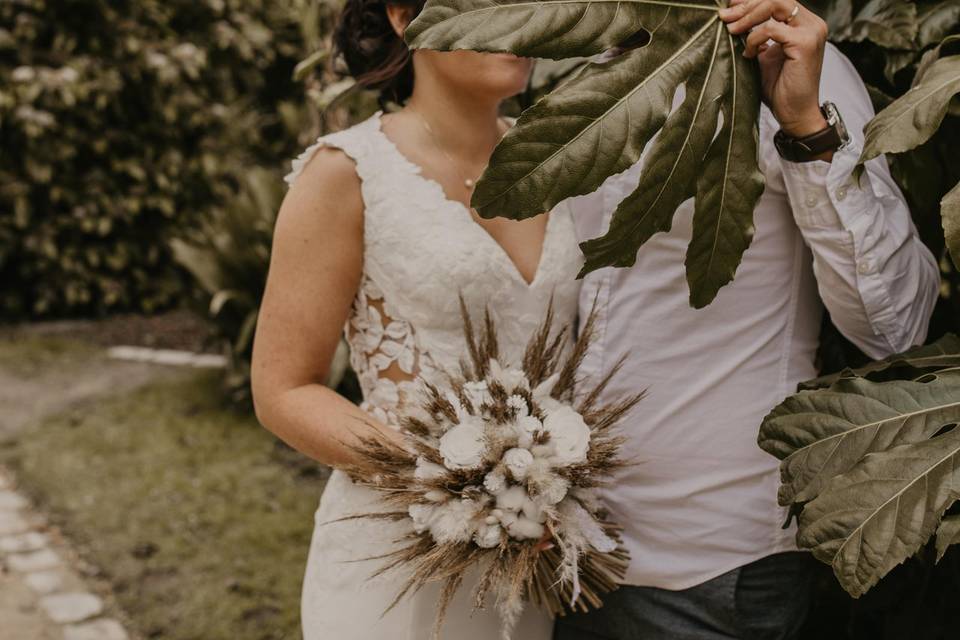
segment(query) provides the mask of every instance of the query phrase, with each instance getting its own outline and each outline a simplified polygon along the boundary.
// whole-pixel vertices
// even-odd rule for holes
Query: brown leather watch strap
[[[782,129],[775,135],[774,142],[779,154],[788,161],[800,163],[813,161],[827,152],[836,151],[849,142],[849,137],[844,124],[835,106],[830,103],[826,103],[823,108],[824,115],[830,124],[823,130],[808,136],[800,138],[789,137]]]

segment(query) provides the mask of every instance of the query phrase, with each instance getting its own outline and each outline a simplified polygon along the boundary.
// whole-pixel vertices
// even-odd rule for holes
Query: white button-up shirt
[[[601,398],[610,402],[645,388],[649,393],[621,426],[629,440],[625,452],[636,464],[623,471],[605,496],[614,518],[625,527],[625,542],[633,558],[625,583],[673,589],[688,588],[767,555],[795,548],[795,529],[782,530],[787,512],[777,505],[778,461],[757,447],[758,428],[764,416],[803,381],[818,374],[814,363],[824,305],[838,328],[871,357],[880,358],[922,342],[938,294],[939,270],[935,259],[919,240],[903,197],[882,158],[872,161],[859,184],[851,175],[862,148],[862,128],[874,115],[866,89],[850,62],[832,46],[827,49],[820,97],[836,103],[855,141],[831,161],[797,164],[780,159],[772,142],[779,125],[765,107],[760,120],[760,163],[767,187],[755,211],[755,238],[744,256],[733,283],[721,289],[715,301],[702,311],[690,308],[683,261],[691,235],[692,201],[678,209],[671,232],[655,235],[640,251],[632,269],[603,269],[586,276],[581,296],[581,319],[586,317],[596,297],[600,309],[597,337],[582,366],[587,385],[607,372],[627,352],[626,364]],[[636,187],[642,161],[609,181],[596,193],[571,200],[581,241],[604,234],[615,206]]]

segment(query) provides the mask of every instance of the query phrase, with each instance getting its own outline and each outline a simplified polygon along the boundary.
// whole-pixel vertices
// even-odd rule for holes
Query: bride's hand
[[[555,545],[553,542],[553,537],[551,532],[547,529],[535,547],[536,551],[541,552],[546,551],[555,547]]]

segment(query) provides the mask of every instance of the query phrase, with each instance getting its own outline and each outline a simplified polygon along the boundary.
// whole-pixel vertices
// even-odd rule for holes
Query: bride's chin
[[[437,56],[436,61],[444,66],[447,78],[460,86],[462,90],[474,95],[507,98],[522,92],[526,88],[534,62],[531,58],[522,58],[509,53],[483,53],[470,51],[442,52],[442,58]]]

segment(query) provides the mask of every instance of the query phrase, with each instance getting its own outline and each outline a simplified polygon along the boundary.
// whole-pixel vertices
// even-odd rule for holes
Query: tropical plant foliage
[[[592,62],[524,113],[497,148],[471,200],[480,215],[522,219],[543,213],[567,197],[593,192],[609,177],[635,164],[651,139],[658,133],[636,190],[618,206],[607,235],[582,244],[586,259],[585,273],[605,266],[629,266],[635,263],[637,250],[657,232],[670,229],[674,213],[682,202],[695,197],[694,231],[685,261],[692,305],[702,308],[731,280],[753,235],[753,209],[764,187],[757,163],[759,90],[756,66],[742,57],[742,43],[728,33],[718,14],[716,1],[631,0],[615,3],[561,0],[430,0],[406,33],[413,48],[509,52],[524,56],[557,59],[592,56],[622,43],[642,29],[650,34],[649,43],[604,62]],[[684,86],[685,98],[679,109],[672,110],[675,93]]]
[[[957,470],[960,434],[960,339],[949,333],[932,344],[880,361],[842,370],[801,385],[802,391],[774,409],[761,426],[759,445],[782,460],[779,499],[798,519],[798,544],[831,566],[841,586],[854,597],[862,596],[901,563],[917,555],[938,563],[960,538],[960,520],[950,512],[960,497]],[[943,237],[957,264],[955,192],[947,193],[960,177],[950,158],[956,158],[956,96],[960,89],[960,56],[955,54],[960,26],[960,2],[899,2],[874,0],[822,3],[824,16],[834,29],[834,37],[854,60],[871,56],[861,67],[881,112],[866,128],[862,162],[886,152],[896,177],[910,199],[918,226],[931,247],[944,256],[945,285],[942,304],[947,320],[935,319],[935,327],[958,327],[956,269],[945,256]],[[928,620],[914,609],[912,634],[924,630],[920,637],[948,637],[936,615]],[[922,606],[915,593],[924,593],[934,578],[926,567],[914,593],[897,604],[901,609],[930,605],[927,595]],[[873,631],[887,634],[888,628],[874,626]],[[905,580],[912,580],[912,573],[898,573]]]
[[[842,586],[855,598],[865,593],[888,572],[919,551],[936,531],[944,512],[960,498],[960,430],[954,428],[960,421],[960,340],[950,334],[940,342],[854,372],[809,386],[824,387],[798,393],[773,410],[761,427],[759,446],[782,460],[779,502],[799,517],[798,544],[832,566]],[[954,538],[952,529],[941,536],[941,547]],[[889,379],[879,383],[870,378]]]

